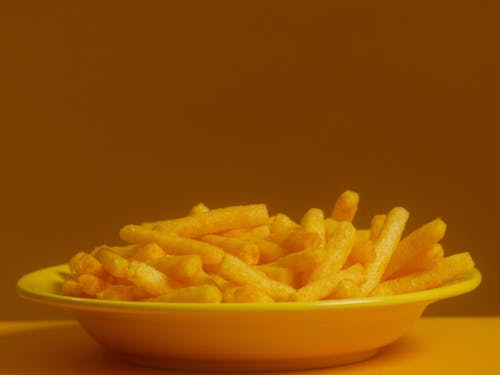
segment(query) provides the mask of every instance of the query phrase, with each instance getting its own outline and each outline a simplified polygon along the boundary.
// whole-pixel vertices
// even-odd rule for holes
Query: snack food
[[[371,297],[412,292],[437,287],[462,276],[475,266],[468,252],[445,257],[441,242],[446,230],[446,224],[439,218],[426,223],[407,235],[402,235],[410,213],[402,207],[396,207],[384,214],[375,215],[367,228],[356,228],[353,223],[359,202],[359,194],[348,190],[340,195],[334,205],[330,217],[325,217],[323,210],[311,207],[297,223],[282,212],[270,217],[264,204],[225,207],[212,210],[202,203],[195,205],[186,217],[126,226],[120,230],[120,237],[129,244],[122,246],[100,246],[88,252],[78,252],[69,262],[70,273],[61,288],[61,293],[71,296],[115,300],[171,302],[228,303],[252,302],[261,303]]]

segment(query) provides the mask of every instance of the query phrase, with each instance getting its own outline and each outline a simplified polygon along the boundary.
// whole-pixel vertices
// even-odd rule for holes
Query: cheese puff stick
[[[145,244],[151,242],[155,242],[169,254],[178,255],[184,255],[199,254],[204,264],[216,264],[220,262],[224,253],[222,249],[204,242],[178,236],[174,234],[166,233],[161,233],[157,231],[145,228],[135,225],[127,225],[120,230],[120,237],[125,241],[138,244]]]
[[[198,203],[190,209],[189,215],[195,215],[205,213],[210,211],[208,207],[204,204],[202,203]]]
[[[313,232],[318,234],[320,238],[320,245],[323,246],[326,240],[324,218],[324,214],[322,210],[315,208],[310,208],[304,215],[301,220],[301,224],[306,232]]]
[[[373,296],[381,296],[399,294],[419,291],[440,286],[465,274],[474,268],[474,263],[468,252],[464,252],[446,257],[441,260],[431,269],[417,273],[386,281],[381,283],[375,288],[371,294]]]
[[[259,260],[259,247],[255,243],[248,240],[243,239],[234,237],[227,237],[216,235],[208,235],[201,237],[202,242],[203,241],[221,248],[225,251],[239,258],[248,264],[257,264]]]
[[[384,272],[398,244],[405,227],[409,214],[407,210],[401,207],[396,207],[389,212],[382,228],[380,234],[375,243],[375,249],[376,257],[374,261],[367,264],[366,269],[367,279],[361,287],[362,292],[367,295],[375,288],[381,279]]]
[[[341,221],[327,244],[325,248],[326,256],[322,263],[314,270],[310,276],[310,281],[314,281],[338,272],[344,265],[351,251],[355,241],[356,235],[356,230],[350,222]]]
[[[199,236],[227,231],[234,229],[252,227],[267,224],[269,217],[267,207],[263,204],[255,204],[257,205],[238,206],[234,206],[210,210],[206,212],[177,219],[162,221],[153,228],[161,232],[174,233],[180,236],[191,238]]]
[[[252,284],[260,288],[275,300],[280,301],[286,301],[291,294],[296,290],[288,285],[276,281],[268,277],[262,272],[258,271],[230,254],[226,254],[220,264],[219,273],[223,278],[232,282],[238,285]]]
[[[350,279],[359,284],[365,279],[365,273],[363,268],[359,263],[345,270],[340,271],[335,274],[331,274],[328,276],[310,283],[297,290],[297,291],[290,296],[290,301],[314,301],[322,299],[332,294],[339,282],[345,279]]]
[[[150,301],[161,302],[193,303],[220,303],[222,300],[222,293],[215,285],[200,285],[198,286],[191,286],[177,289],[173,289],[162,295],[148,300]]]
[[[439,241],[444,237],[446,230],[446,225],[444,221],[438,218],[423,225],[412,232],[402,239],[395,250],[385,271],[384,275],[384,279],[388,279],[399,271],[405,264],[409,264],[415,261],[421,251],[424,251]]]
[[[332,219],[339,221],[348,221],[352,222],[357,210],[359,202],[359,194],[353,191],[347,190],[340,195],[336,201],[331,215]]]

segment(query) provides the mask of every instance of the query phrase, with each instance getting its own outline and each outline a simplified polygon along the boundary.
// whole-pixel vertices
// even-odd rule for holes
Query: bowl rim
[[[422,291],[388,296],[368,297],[352,299],[325,300],[310,302],[244,303],[185,303],[130,301],[114,301],[66,296],[53,292],[54,284],[62,281],[62,274],[70,272],[66,263],[41,269],[22,276],[17,283],[17,294],[23,298],[36,302],[72,310],[112,311],[117,312],[170,312],[174,311],[193,312],[226,312],[297,311],[333,309],[353,309],[373,307],[379,307],[424,302],[428,304],[438,300],[464,294],[477,288],[481,282],[482,276],[476,267],[461,278],[439,287]]]

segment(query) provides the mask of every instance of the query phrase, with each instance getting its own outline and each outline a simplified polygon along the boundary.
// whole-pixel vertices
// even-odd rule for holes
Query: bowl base
[[[366,360],[377,354],[378,348],[372,350],[354,353],[344,354],[318,358],[311,358],[275,360],[256,359],[252,360],[223,360],[219,361],[211,360],[190,359],[168,358],[157,358],[129,355],[118,355],[125,361],[137,365],[153,368],[157,368],[180,371],[222,372],[229,372],[233,371],[240,372],[267,371],[284,371],[313,369],[345,365]]]

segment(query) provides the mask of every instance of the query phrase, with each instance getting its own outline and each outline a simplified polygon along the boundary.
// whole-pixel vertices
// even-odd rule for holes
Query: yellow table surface
[[[346,366],[318,370],[290,372],[289,375],[338,374],[399,374],[500,374],[500,317],[457,317],[421,318],[412,331],[396,343],[388,346],[371,359],[361,363]],[[149,369],[127,364],[100,347],[73,321],[6,321],[0,323],[0,374],[149,374],[178,374],[187,375],[191,373]]]

